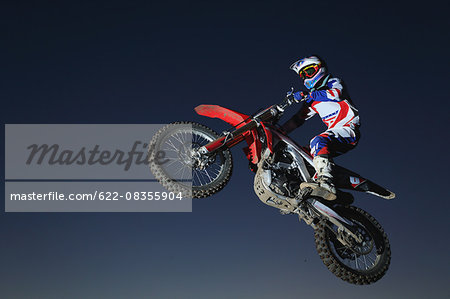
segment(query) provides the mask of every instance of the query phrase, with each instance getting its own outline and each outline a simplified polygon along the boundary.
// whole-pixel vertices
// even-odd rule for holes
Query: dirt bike
[[[377,220],[364,210],[350,205],[354,202],[352,194],[341,190],[346,189],[370,193],[386,199],[394,198],[395,194],[358,174],[334,164],[334,181],[338,191],[336,200],[328,201],[314,195],[314,187],[300,188],[302,182],[314,183],[317,175],[313,166],[313,159],[308,148],[299,145],[291,139],[287,135],[276,123],[288,107],[306,99],[296,100],[291,90],[280,104],[274,105],[251,116],[246,115],[217,105],[200,105],[194,109],[199,115],[222,119],[233,127],[220,135],[209,128],[196,122],[176,122],[165,126],[154,135],[149,146],[149,161],[151,171],[163,186],[171,191],[195,198],[202,198],[210,196],[222,190],[231,177],[233,164],[230,148],[242,142],[246,142],[248,146],[243,149],[248,159],[251,170],[255,172],[254,189],[258,197],[263,203],[276,208],[283,214],[294,214],[314,229],[316,249],[323,262],[332,273],[343,280],[355,284],[370,284],[382,278],[389,267],[391,254],[389,241],[385,232]],[[166,153],[163,163],[155,163],[158,150]]]

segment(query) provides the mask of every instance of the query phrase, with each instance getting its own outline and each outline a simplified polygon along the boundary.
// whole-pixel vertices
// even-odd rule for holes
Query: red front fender
[[[200,105],[195,108],[196,113],[200,115],[209,117],[214,118],[218,118],[223,120],[233,126],[236,126],[241,123],[244,125],[245,123],[244,121],[250,117],[246,115],[217,105]]]
[[[246,124],[251,120],[249,116],[235,111],[233,110],[216,105],[200,105],[195,108],[195,110],[198,114],[204,116],[221,119],[233,126],[238,128]],[[248,147],[244,148],[244,152],[251,163],[257,164],[261,156],[261,151],[262,145],[258,138],[257,131],[254,129],[250,131],[243,134],[248,145]]]

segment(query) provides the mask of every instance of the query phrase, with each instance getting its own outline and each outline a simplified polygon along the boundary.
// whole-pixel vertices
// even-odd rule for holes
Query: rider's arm
[[[327,83],[327,85],[328,89],[313,91],[310,93],[310,97],[311,97],[313,101],[318,101],[320,102],[331,101],[335,102],[343,100],[341,98],[343,87],[339,79],[337,78],[331,78]]]
[[[313,116],[315,113],[311,108],[310,110],[310,105],[307,103],[303,103],[303,104],[300,110],[294,115],[284,124],[280,127],[287,133],[291,132],[295,129],[302,125],[305,121],[306,120]]]

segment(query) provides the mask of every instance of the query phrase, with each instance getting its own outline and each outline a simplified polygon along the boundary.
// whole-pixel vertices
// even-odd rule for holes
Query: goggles
[[[315,76],[319,70],[321,66],[320,64],[316,64],[314,65],[310,65],[306,67],[299,71],[299,74],[302,79],[311,78]]]

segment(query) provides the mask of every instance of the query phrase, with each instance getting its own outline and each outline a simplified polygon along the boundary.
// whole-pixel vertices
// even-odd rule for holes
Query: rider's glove
[[[302,100],[303,96],[304,98],[304,92],[302,91],[298,91],[300,92],[296,92],[293,94],[295,99],[298,101]]]
[[[309,103],[313,100],[312,95],[308,93],[303,91],[299,91],[294,93],[294,97],[297,101],[301,101],[301,100],[305,99],[306,102]]]

